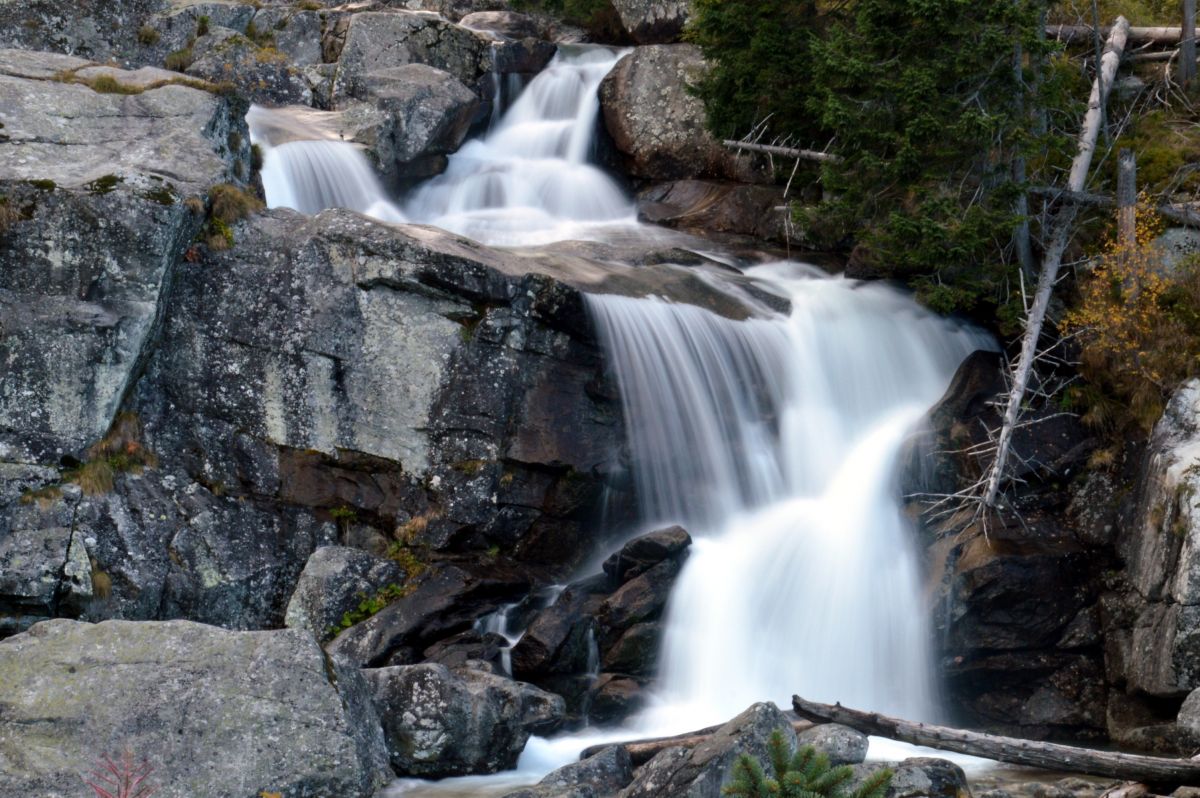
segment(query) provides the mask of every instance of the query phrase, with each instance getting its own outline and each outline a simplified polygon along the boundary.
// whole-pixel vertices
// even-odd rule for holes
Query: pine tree
[[[894,773],[886,768],[874,772],[854,791],[847,793],[844,788],[853,777],[853,769],[848,766],[831,767],[828,756],[808,745],[789,755],[787,743],[780,730],[774,730],[768,742],[768,758],[775,778],[768,777],[757,759],[745,754],[741,755],[734,766],[732,782],[722,790],[725,795],[743,798],[883,798]]]

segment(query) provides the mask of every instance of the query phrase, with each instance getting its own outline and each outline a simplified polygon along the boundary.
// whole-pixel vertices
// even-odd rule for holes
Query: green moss
[[[100,177],[83,185],[90,193],[104,195],[112,192],[118,184],[124,182],[124,179],[116,175],[109,174]]]
[[[363,592],[358,594],[360,601],[356,608],[344,613],[338,624],[328,630],[328,635],[332,637],[345,630],[368,619],[397,600],[411,594],[413,588],[411,585],[401,586],[393,583],[384,587],[371,596]]]
[[[164,184],[163,186],[139,192],[139,196],[166,206],[174,205],[178,200],[179,196],[170,184]]]
[[[98,93],[133,95],[144,93],[144,87],[121,83],[114,77],[110,75],[101,75],[93,78],[80,81]]]
[[[210,31],[210,17],[206,15],[201,15],[197,20],[195,35],[198,37],[206,36]]]
[[[52,192],[57,188],[56,183],[52,180],[46,180],[39,179],[26,181],[31,186],[42,191]]]
[[[191,46],[175,51],[167,55],[164,61],[164,65],[167,69],[182,72],[193,64],[194,56]]]

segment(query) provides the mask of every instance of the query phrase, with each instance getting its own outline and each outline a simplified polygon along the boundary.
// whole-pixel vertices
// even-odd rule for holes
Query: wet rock
[[[301,573],[286,610],[285,623],[287,627],[308,630],[320,639],[326,639],[339,624],[344,614],[356,608],[363,599],[374,596],[386,588],[399,588],[406,580],[406,575],[395,561],[380,558],[356,549],[337,546],[320,547],[310,556]]]
[[[493,674],[464,669],[453,672],[438,663],[364,670],[383,723],[393,770],[402,775],[436,777],[491,773],[513,768],[530,734],[551,732],[561,720],[564,710],[562,698]]]
[[[638,194],[639,215],[645,221],[686,230],[736,234],[776,241],[786,241],[788,237],[786,226],[787,217],[786,204],[781,187],[694,180],[681,180],[654,185]]]
[[[488,45],[486,37],[448,22],[438,15],[418,12],[395,11],[359,13],[340,18],[331,36],[345,39],[337,59],[339,64],[333,92],[335,102],[345,97],[362,96],[365,75],[379,70],[414,63],[425,64],[448,72],[464,84],[473,85],[487,69]]]
[[[634,624],[622,632],[616,640],[604,648],[601,657],[601,664],[604,669],[615,672],[637,676],[651,676],[656,670],[658,655],[664,633],[663,624],[651,622]]]
[[[604,598],[606,583],[603,578],[594,578],[568,587],[560,594],[554,603],[534,616],[525,633],[512,651],[512,663],[515,676],[538,683],[547,675],[586,674],[589,657],[589,641],[594,632],[594,621],[591,614]]]
[[[657,564],[641,575],[626,582],[615,592],[601,603],[596,612],[597,625],[601,650],[606,651],[624,634],[635,625],[655,621],[661,617],[675,579],[682,567],[680,560],[668,559]]]
[[[387,756],[381,730],[361,675],[328,662],[309,634],[300,631],[232,632],[183,621],[160,623],[107,622],[97,625],[55,619],[0,643],[0,691],[5,697],[5,711],[0,720],[0,793],[7,795],[82,795],[81,775],[89,772],[100,754],[128,749],[151,761],[156,794],[176,798],[269,792],[369,797],[387,782]]]
[[[186,69],[186,74],[217,84],[235,85],[239,93],[255,102],[279,105],[286,104],[311,104],[312,92],[300,71],[284,53],[270,46],[264,46],[230,29],[218,28],[211,33],[198,39],[192,47],[194,59]]]
[[[643,45],[672,43],[680,39],[689,16],[690,0],[612,0],[613,8],[617,11],[623,28],[635,42]]]
[[[621,798],[655,798],[666,795],[690,798],[717,798],[731,778],[733,766],[740,755],[745,754],[764,762],[768,761],[767,744],[772,732],[778,730],[784,737],[789,749],[794,750],[796,746],[795,734],[788,719],[773,704],[762,703],[754,705],[723,726],[709,738],[691,750],[678,748],[664,750],[639,769],[632,784],[620,793]]]
[[[615,587],[643,574],[654,566],[667,559],[682,561],[688,548],[692,542],[689,534],[682,527],[673,526],[637,537],[626,544],[603,563],[603,570],[612,580]]]
[[[417,578],[412,592],[398,599],[368,619],[341,633],[327,646],[330,653],[361,668],[415,663],[422,652],[433,643],[470,628],[476,618],[525,586],[520,584],[479,579],[454,566],[435,567]]]
[[[692,178],[716,178],[751,182],[765,180],[770,176],[755,168],[749,159],[738,159],[706,131],[703,102],[687,89],[707,67],[697,47],[681,44],[640,47],[620,61],[601,85],[600,94],[605,125],[622,157],[625,171],[634,177],[658,180],[676,180]]]
[[[452,669],[466,667],[470,664],[476,665],[486,665],[486,671],[506,676],[503,651],[509,647],[509,642],[501,635],[470,630],[453,636],[432,645],[423,651],[423,661],[441,664]]]
[[[579,762],[567,765],[550,773],[535,786],[506,794],[503,798],[604,798],[615,795],[633,780],[633,769],[628,751],[622,746],[611,746]]]
[[[643,707],[648,697],[647,692],[637,680],[616,674],[600,674],[591,688],[588,716],[598,724],[614,725],[623,721],[633,715]]]
[[[862,764],[866,756],[868,745],[867,736],[856,730],[837,724],[820,724],[797,734],[797,747],[811,746],[829,757],[830,764],[834,766]]]

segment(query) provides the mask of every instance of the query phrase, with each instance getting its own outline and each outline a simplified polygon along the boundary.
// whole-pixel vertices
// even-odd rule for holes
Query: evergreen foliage
[[[844,788],[853,777],[853,769],[848,766],[831,767],[828,756],[809,746],[803,747],[791,755],[784,737],[779,730],[774,730],[768,742],[768,756],[774,777],[767,776],[761,763],[749,755],[741,755],[733,768],[733,779],[723,790],[724,795],[750,798],[883,798],[893,776],[892,770],[879,769],[869,777],[854,791],[847,793]]]
[[[1050,58],[1051,48],[1039,34],[1045,4],[1039,0],[980,3],[975,0],[771,0],[765,3],[721,0],[699,0],[688,36],[702,47],[713,68],[696,89],[707,104],[710,128],[720,137],[743,136],[769,113],[768,134],[832,148],[843,160],[821,166],[819,177],[827,199],[796,214],[811,243],[824,249],[855,249],[854,260],[866,272],[907,281],[927,304],[942,312],[967,311],[989,321],[1016,317],[1015,308],[1002,308],[1017,293],[1012,238],[1020,219],[1015,209],[1020,190],[1013,168],[1021,157],[1043,168],[1062,161],[1068,139],[1037,135],[1031,109],[1062,104],[1068,96]]]

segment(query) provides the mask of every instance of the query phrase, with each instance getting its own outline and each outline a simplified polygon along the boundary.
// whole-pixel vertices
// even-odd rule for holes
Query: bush
[[[151,46],[157,43],[161,37],[159,31],[149,25],[142,25],[137,32],[137,40],[141,45]]]
[[[1162,228],[1153,211],[1144,205],[1139,207],[1137,245],[1127,249],[1112,241],[1079,284],[1079,300],[1065,318],[1065,327],[1079,336],[1081,348],[1081,369],[1087,384],[1070,392],[1067,399],[1082,409],[1084,423],[1112,432],[1121,432],[1131,426],[1147,433],[1162,414],[1167,398],[1185,380],[1200,373],[1200,261],[1193,256],[1169,272],[1153,242]]]
[[[165,68],[169,70],[183,72],[193,63],[194,57],[192,47],[187,47],[180,50],[175,51],[167,55],[164,61]]]
[[[812,746],[803,747],[790,756],[783,734],[775,729],[768,740],[768,754],[774,778],[767,776],[760,762],[746,754],[741,755],[734,765],[732,781],[722,791],[725,795],[751,798],[883,798],[894,774],[888,769],[878,770],[866,779],[860,787],[847,794],[844,789],[855,773],[850,766],[831,767],[827,754],[817,752]]]

